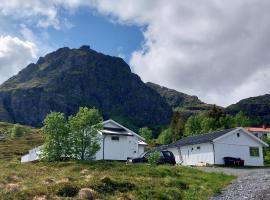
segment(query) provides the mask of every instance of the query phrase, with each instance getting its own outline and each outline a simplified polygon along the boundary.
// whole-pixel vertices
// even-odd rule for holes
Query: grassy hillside
[[[43,139],[40,133],[39,129],[34,129],[30,127],[26,126],[22,126],[25,131],[24,135],[21,137],[16,138],[12,139],[10,135],[11,135],[11,132],[14,125],[12,124],[7,123],[3,122],[0,122],[0,160],[11,160],[16,159],[18,160],[24,154],[28,152],[28,150],[43,143]]]
[[[223,187],[230,183],[234,177],[221,174],[209,174],[190,168],[175,166],[160,166],[154,167],[147,165],[126,165],[125,163],[113,162],[74,162],[76,161],[53,163],[39,163],[21,164],[18,159],[30,149],[41,144],[43,141],[38,129],[33,129],[29,127],[23,127],[27,130],[24,136],[14,139],[10,138],[10,132],[14,125],[6,123],[0,123],[0,132],[1,136],[6,136],[4,140],[0,141],[0,199],[28,200],[61,199],[79,199],[79,190],[83,188],[90,188],[95,199],[116,199],[120,200],[151,199],[184,199],[203,200],[216,193],[219,193]]]
[[[0,190],[0,195],[1,199],[31,199],[45,196],[49,199],[78,199],[78,191],[82,188],[92,188],[95,199],[117,199],[121,200],[136,199],[196,199],[205,200],[215,193],[219,193],[223,187],[230,183],[233,177],[220,174],[209,174],[190,168],[175,166],[163,166],[153,167],[146,165],[127,165],[123,163],[111,162],[91,162],[81,163],[75,162],[49,163],[21,164],[14,162],[0,162],[0,186],[7,189],[11,183],[15,190],[7,192],[6,189]]]

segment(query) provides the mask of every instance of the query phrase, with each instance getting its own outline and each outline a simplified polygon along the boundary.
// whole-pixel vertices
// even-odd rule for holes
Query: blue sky
[[[71,23],[71,27],[62,30],[58,30],[51,28],[48,31],[50,36],[50,40],[51,46],[56,47],[54,48],[66,46],[72,48],[77,48],[84,44],[88,45],[97,51],[107,54],[115,56],[121,56],[128,62],[131,56],[132,52],[139,49],[143,41],[143,37],[140,26],[130,25],[122,25],[108,20],[108,18],[88,9],[80,8],[75,14],[65,13],[64,17]]]
[[[169,0],[79,0],[1,0],[0,9],[0,84],[17,73],[31,62],[35,62],[38,57],[64,46],[77,48],[84,44],[90,45],[92,49],[110,55],[123,57],[130,66],[133,72],[139,75],[144,82],[150,81],[188,94],[195,95],[205,102],[226,106],[248,97],[262,95],[270,92],[270,45],[270,0],[264,0],[228,0],[224,1],[220,0]]]

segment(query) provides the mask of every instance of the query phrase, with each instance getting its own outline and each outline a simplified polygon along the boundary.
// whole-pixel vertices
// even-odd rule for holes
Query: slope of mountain
[[[258,125],[265,124],[270,125],[270,94],[266,94],[264,95],[255,97],[251,97],[246,99],[244,99],[235,104],[231,105],[226,108],[226,112],[230,113],[231,114],[235,114],[241,111],[243,111],[246,115],[250,117],[254,125]]]
[[[159,93],[166,101],[172,108],[174,110],[179,110],[189,113],[187,114],[192,114],[200,112],[209,110],[212,106],[212,105],[202,102],[197,96],[193,96],[183,93],[179,92],[175,90],[164,87],[154,83],[148,82],[147,85]]]
[[[5,121],[30,125],[40,127],[45,116],[52,111],[58,111],[63,112],[68,116],[74,114],[80,106],[96,107],[100,110],[105,118],[112,118],[132,128],[147,126],[153,127],[166,124],[170,119],[172,114],[172,110],[166,102],[156,91],[145,85],[137,75],[132,73],[128,65],[120,58],[104,55],[89,48],[89,46],[83,46],[77,49],[62,48],[45,56],[40,58],[36,64],[30,64],[17,75],[8,80],[0,86],[0,120]]]

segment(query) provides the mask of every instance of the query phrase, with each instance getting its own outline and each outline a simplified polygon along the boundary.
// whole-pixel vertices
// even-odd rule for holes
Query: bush
[[[95,187],[96,190],[101,193],[112,193],[117,191],[121,192],[125,192],[133,190],[136,186],[133,184],[129,182],[123,181],[117,181],[106,176],[105,175]]]
[[[56,186],[56,194],[57,196],[66,197],[73,197],[77,195],[79,191],[79,188],[76,186],[70,183],[61,183]]]
[[[17,124],[16,124],[12,127],[11,132],[11,138],[17,138],[23,136],[26,131],[27,130],[23,127]]]
[[[151,153],[148,158],[149,164],[152,166],[154,166],[158,164],[160,157],[160,152],[156,151],[155,151]]]

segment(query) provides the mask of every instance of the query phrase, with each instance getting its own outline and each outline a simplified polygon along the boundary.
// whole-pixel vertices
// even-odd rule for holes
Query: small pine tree
[[[25,129],[25,128],[17,124],[16,124],[12,127],[11,134],[11,138],[17,138],[23,136],[26,130]]]

